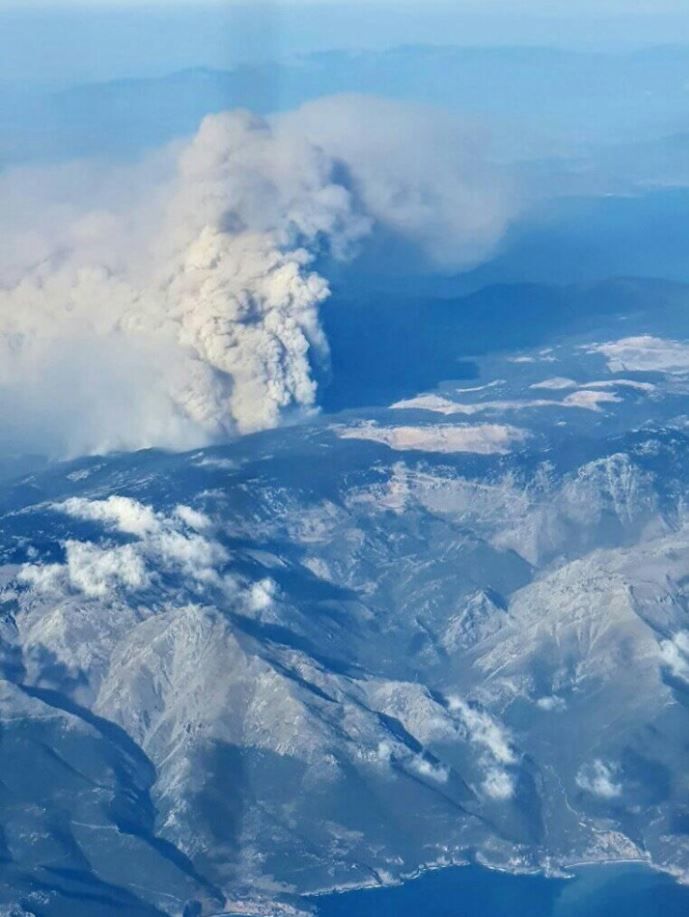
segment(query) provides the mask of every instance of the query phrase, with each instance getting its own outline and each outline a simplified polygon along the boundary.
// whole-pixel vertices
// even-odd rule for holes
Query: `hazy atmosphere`
[[[581,0],[575,4],[534,0],[462,0],[418,3],[413,0],[353,0],[347,3],[292,0],[270,3],[223,0],[213,3],[176,0],[155,4],[101,0],[49,3],[38,0],[2,0],[3,27],[0,36],[0,81],[65,85],[76,82],[159,75],[188,67],[228,68],[244,62],[284,59],[296,55],[336,49],[377,50],[415,44],[504,46],[517,45],[610,49],[677,43],[689,27],[689,11],[682,0],[649,2],[630,0]]]

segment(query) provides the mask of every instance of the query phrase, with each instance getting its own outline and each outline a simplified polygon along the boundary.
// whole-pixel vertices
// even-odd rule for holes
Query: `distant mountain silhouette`
[[[164,77],[121,80],[81,86],[46,95],[28,93],[24,88],[0,85],[0,164],[19,159],[89,155],[99,153],[128,154],[194,130],[204,114],[228,108],[247,107],[260,113],[289,109],[315,97],[342,92],[374,93],[446,106],[473,117],[521,125],[515,139],[521,143],[531,131],[538,136],[565,136],[577,144],[605,138],[638,138],[643,129],[660,136],[684,124],[689,48],[665,48],[622,54],[587,53],[543,48],[470,48],[411,46],[376,52],[335,51],[308,55],[283,62],[241,66],[227,71],[199,68],[187,69]]]

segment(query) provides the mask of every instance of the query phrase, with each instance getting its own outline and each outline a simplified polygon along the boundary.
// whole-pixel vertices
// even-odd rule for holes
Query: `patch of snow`
[[[543,389],[557,391],[567,389],[576,388],[578,384],[574,380],[563,377],[553,377],[530,385],[530,389]]]
[[[621,399],[608,391],[581,389],[570,394],[564,399],[563,404],[568,407],[576,407],[594,411],[601,411],[600,405],[608,403],[618,403]]]
[[[587,353],[599,353],[606,357],[609,369],[613,372],[634,371],[653,371],[671,374],[683,374],[689,372],[689,343],[647,335],[640,335],[592,345],[587,348]]]
[[[523,443],[527,437],[526,431],[509,425],[491,424],[465,425],[393,426],[381,427],[371,421],[355,426],[334,428],[339,438],[367,440],[384,444],[394,450],[402,451],[413,450],[444,453],[466,452],[480,454],[506,454],[510,452],[513,445]]]

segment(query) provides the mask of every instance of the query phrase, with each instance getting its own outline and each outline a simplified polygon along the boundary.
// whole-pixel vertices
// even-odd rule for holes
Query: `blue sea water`
[[[475,867],[456,868],[433,871],[401,886],[328,896],[319,901],[318,917],[689,917],[689,887],[681,886],[665,875],[635,866],[586,867],[570,879],[549,879],[539,876],[514,876]]]

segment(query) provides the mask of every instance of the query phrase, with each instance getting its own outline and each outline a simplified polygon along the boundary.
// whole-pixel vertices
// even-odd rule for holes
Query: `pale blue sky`
[[[244,0],[170,0],[146,9],[140,0],[62,0],[58,4],[39,0],[0,0],[0,81],[69,83],[158,74],[193,66],[228,68],[243,60],[272,59],[311,51],[335,48],[381,48],[410,43],[463,44],[528,44],[608,47],[676,42],[689,34],[689,0],[523,0],[348,0],[280,0],[269,6],[257,0],[247,4]]]

